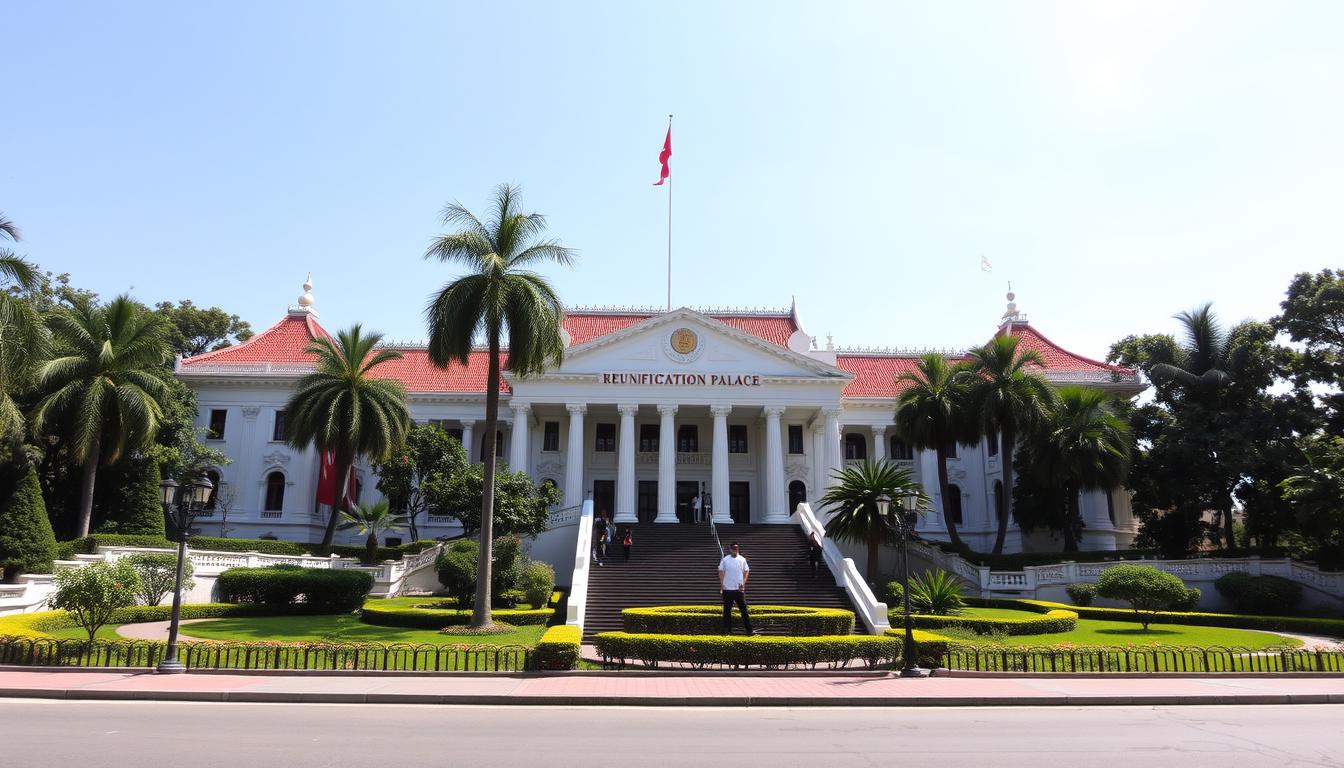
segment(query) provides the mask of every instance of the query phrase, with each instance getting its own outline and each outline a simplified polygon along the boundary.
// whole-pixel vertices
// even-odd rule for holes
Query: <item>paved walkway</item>
[[[129,639],[167,641],[171,621],[159,621],[157,622],[146,622],[120,625],[115,628],[118,636]],[[203,639],[187,636],[179,627],[179,640],[189,642],[209,642]],[[194,623],[212,620],[210,619],[184,619],[179,622],[181,627]]]
[[[345,673],[195,673],[165,676],[142,671],[36,670],[8,667],[0,670],[0,697],[278,702],[672,706],[982,706],[1344,703],[1344,676],[1248,676],[1214,675],[1199,677],[1151,676],[942,676],[924,679],[902,679],[885,673],[797,674],[566,673],[549,675],[429,674],[376,675]]]

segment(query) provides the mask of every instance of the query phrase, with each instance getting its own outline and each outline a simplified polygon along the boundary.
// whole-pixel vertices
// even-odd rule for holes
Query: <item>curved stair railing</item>
[[[801,502],[795,509],[793,516],[809,540],[815,533],[823,543],[823,559],[836,581],[837,585],[845,590],[856,610],[857,615],[869,633],[879,635],[890,628],[886,604],[877,600],[851,558],[844,557],[832,539],[826,537],[824,525],[806,502]]]

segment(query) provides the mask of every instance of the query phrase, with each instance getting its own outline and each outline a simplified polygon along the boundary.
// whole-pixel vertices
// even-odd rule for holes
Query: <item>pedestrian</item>
[[[629,563],[633,542],[632,529],[628,526],[623,529],[621,536],[621,542],[623,550],[624,561]]]
[[[821,536],[814,531],[809,538],[809,561],[811,568],[812,576],[815,578],[818,574],[819,568],[822,562],[823,556],[823,546]]]
[[[600,527],[595,525],[594,527],[592,541],[592,558],[595,564],[599,566],[603,566],[601,549],[604,535]]]
[[[614,533],[614,526],[611,520],[605,511],[602,514],[601,542],[600,543],[601,554],[604,560],[608,557],[608,546],[612,540]]]
[[[740,553],[740,547],[736,541],[729,545],[730,552],[721,559],[718,569],[723,605],[723,634],[731,634],[731,623],[732,609],[735,604],[741,613],[747,635],[757,634],[752,627],[745,595],[750,570],[748,562]]]
[[[699,493],[697,492],[691,501],[692,513],[692,521],[697,524],[702,522],[701,516],[702,504]]]

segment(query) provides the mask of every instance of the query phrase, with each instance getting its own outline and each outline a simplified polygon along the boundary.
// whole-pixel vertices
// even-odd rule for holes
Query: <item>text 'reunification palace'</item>
[[[1006,506],[998,441],[955,447],[949,461],[950,494],[944,499],[938,488],[934,451],[913,451],[896,437],[893,426],[901,373],[914,370],[918,353],[819,348],[792,309],[776,311],[574,309],[564,319],[564,363],[541,376],[501,381],[499,454],[509,467],[560,487],[566,508],[592,497],[596,511],[612,513],[616,522],[689,523],[692,498],[701,493],[718,523],[785,523],[801,500],[815,506],[835,471],[849,462],[880,458],[909,463],[940,511],[945,505],[972,548],[987,551],[993,544],[997,510]],[[313,368],[304,346],[323,334],[308,283],[303,295],[279,322],[242,344],[180,360],[175,373],[197,392],[206,442],[225,451],[233,463],[212,471],[219,486],[211,513],[199,520],[201,531],[319,541],[328,510],[315,502],[320,460],[315,449],[296,450],[283,443],[285,404],[298,377]],[[473,352],[468,365],[432,366],[424,346],[396,345],[404,357],[380,365],[373,373],[404,383],[413,420],[440,425],[462,441],[473,461],[482,458],[487,352]],[[1056,385],[1080,384],[1129,396],[1143,388],[1134,372],[1074,354],[1055,345],[1018,315],[1011,293],[998,333],[1017,335],[1022,347],[1042,354],[1045,378]],[[1127,493],[1094,491],[1082,497],[1083,549],[1127,548],[1136,532]],[[1043,530],[1024,535],[1011,520],[1006,551],[1059,548]],[[423,537],[453,534],[456,524],[433,516],[420,522]],[[941,514],[928,514],[918,524],[923,537],[946,538]],[[362,501],[378,495],[368,466],[359,466],[357,487]]]

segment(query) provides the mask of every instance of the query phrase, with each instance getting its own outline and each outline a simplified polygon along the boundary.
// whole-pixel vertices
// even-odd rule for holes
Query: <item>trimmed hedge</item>
[[[386,600],[374,599],[364,603],[360,616],[363,622],[375,625],[437,630],[450,626],[465,625],[471,621],[472,613],[471,609],[457,609],[454,604],[441,600],[437,602],[429,601],[409,606],[401,600]],[[495,620],[515,625],[546,625],[554,613],[553,609],[544,607],[539,609],[492,609],[491,614]]]
[[[272,607],[317,614],[346,613],[359,609],[374,584],[373,575],[359,570],[304,568],[293,566],[276,566],[265,568],[234,568],[225,571],[218,576],[216,583],[220,598],[227,602],[264,604]]]
[[[1150,614],[1152,623],[1178,624],[1313,634],[1344,638],[1344,619],[1277,616],[1263,616],[1198,612],[1157,611]],[[1064,609],[1076,613],[1079,618],[1110,621],[1135,622],[1133,609],[1071,606],[1047,601],[1023,599],[999,599],[967,598],[968,604],[990,607],[1013,608],[1041,613],[1054,609]]]
[[[941,616],[916,614],[912,616],[912,625],[924,629],[957,628],[967,629],[978,634],[992,634],[996,632],[1004,632],[1011,636],[1021,636],[1069,632],[1076,628],[1078,614],[1070,609],[1051,609],[1038,616],[1020,618],[1003,618],[951,615]],[[894,628],[903,624],[903,614],[892,609],[888,614],[889,621]]]
[[[1096,588],[1095,584],[1084,582],[1079,583],[1073,583],[1066,586],[1065,590],[1069,597],[1075,605],[1083,607],[1091,606],[1096,596]]]
[[[47,637],[51,631],[77,626],[75,620],[65,611],[53,610],[0,617],[0,637]],[[261,605],[221,603],[185,604],[180,607],[181,619],[218,618],[241,616],[253,616],[274,615],[278,612]],[[169,620],[171,616],[171,606],[136,606],[116,609],[108,624],[126,624]]]
[[[1075,562],[1137,561],[1143,558],[1153,559],[1161,556],[1157,549],[1098,550],[1062,553],[1058,552],[1017,553],[996,555],[974,551],[964,544],[959,549],[948,542],[929,542],[945,552],[956,553],[968,562],[978,565],[988,565],[992,570],[1009,571],[1018,571],[1028,566],[1053,565],[1068,561]]]
[[[1302,587],[1297,583],[1279,576],[1267,575],[1254,576],[1248,573],[1239,571],[1225,574],[1215,581],[1215,587],[1219,594],[1229,601],[1236,611],[1247,614],[1259,614],[1273,611],[1294,612],[1301,602],[1303,595]]]
[[[722,630],[722,605],[670,605],[663,606],[627,608],[622,610],[623,628],[627,633],[654,633],[688,635],[720,634]],[[787,635],[804,636],[842,635],[853,631],[855,619],[853,612],[839,609],[776,605],[755,605],[749,607],[753,626],[762,629],[777,630]],[[741,616],[735,609],[734,616]]]
[[[915,628],[912,633],[916,646],[917,664],[922,667],[929,668],[937,668],[942,666],[942,659],[954,643],[952,639],[935,633]],[[903,652],[904,632],[903,628],[892,627],[884,632],[884,636],[896,639],[901,645],[898,649],[898,660],[904,662],[901,658]]]
[[[678,662],[700,667],[720,665],[742,668],[753,666],[771,668],[820,665],[845,666],[856,660],[869,668],[892,662],[900,656],[900,643],[894,638],[856,635],[789,637],[650,634],[613,632],[598,634],[593,641],[598,651],[605,658],[623,666],[629,660],[635,660],[653,668],[664,662]]]
[[[407,555],[417,554],[440,543],[432,540],[418,540],[395,547],[380,547],[375,550],[375,562],[380,563],[387,560],[397,561],[403,559]],[[363,560],[367,554],[367,548],[362,545],[334,545],[328,548],[329,553],[345,557]],[[298,545],[314,555],[321,548],[320,544]],[[194,547],[198,538],[193,536],[192,542]]]
[[[234,552],[252,552],[277,555],[315,555],[321,548],[320,544],[306,544],[289,541],[198,536],[191,536],[189,546],[194,549]],[[176,549],[176,544],[162,537],[154,536],[97,533],[83,538],[57,544],[57,559],[70,560],[76,554],[94,554],[99,546],[121,546]],[[416,554],[440,543],[432,540],[418,540],[394,548],[382,547],[377,550],[377,560],[399,560],[408,554]],[[366,547],[351,545],[333,545],[328,551],[343,557],[364,558]]]
[[[540,670],[565,670],[574,669],[577,665],[580,652],[581,632],[579,626],[559,625],[547,629],[532,652],[532,660],[534,668]]]

